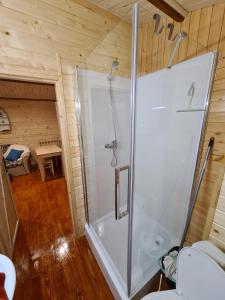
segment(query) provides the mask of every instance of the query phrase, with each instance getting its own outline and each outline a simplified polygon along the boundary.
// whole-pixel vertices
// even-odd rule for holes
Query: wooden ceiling
[[[225,1],[223,0],[176,0],[176,2],[177,2],[182,6],[189,12],[192,11],[205,7],[210,6],[214,4],[225,3]]]
[[[42,83],[29,82],[23,81],[0,79],[0,101],[1,99],[22,100],[27,100],[48,101],[55,101],[56,99],[55,89],[54,85]]]
[[[164,14],[146,0],[90,0],[89,1],[104,9],[109,11],[113,14],[125,20],[130,22],[132,18],[132,7],[137,1],[140,5],[140,13],[141,17],[140,19],[142,23],[146,22],[152,16],[156,13]],[[209,6],[213,4],[224,3],[225,0],[163,0],[176,9],[180,13],[185,16],[189,12],[201,8]]]
[[[132,18],[133,5],[138,2],[140,5],[140,14],[141,18],[139,19],[141,23],[144,23],[148,21],[155,13],[161,13],[159,14],[164,15],[162,12],[153,5],[146,0],[93,0],[89,0],[89,2],[91,2],[104,9],[111,12],[113,14],[129,22],[131,22]]]

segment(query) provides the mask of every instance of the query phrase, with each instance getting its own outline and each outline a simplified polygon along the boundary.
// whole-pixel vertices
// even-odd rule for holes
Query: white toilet
[[[215,260],[225,271],[225,253],[223,252],[218,248],[211,242],[207,240],[205,241],[200,241],[193,244],[192,247],[196,248],[210,256],[213,260]]]
[[[7,256],[0,254],[0,272],[6,273],[5,274],[5,289],[9,300],[12,300],[13,298],[14,293],[16,284],[16,273],[15,268],[12,262]]]
[[[178,256],[177,263],[177,271],[176,290],[165,291],[152,293],[144,297],[142,300],[225,300],[225,272],[213,259],[203,252],[195,247],[186,247],[181,250]]]

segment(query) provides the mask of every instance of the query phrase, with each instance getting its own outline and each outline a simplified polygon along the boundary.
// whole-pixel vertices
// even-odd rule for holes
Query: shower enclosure
[[[160,268],[159,260],[173,247],[180,245],[185,227],[190,203],[195,186],[195,179],[197,174],[207,113],[216,55],[211,52],[174,65],[163,69],[156,72],[141,71],[137,61],[140,56],[138,40],[141,24],[138,5],[134,5],[133,25],[124,39],[133,36],[133,50],[130,61],[125,62],[115,55],[107,63],[107,67],[97,70],[93,67],[98,49],[91,53],[84,64],[77,69],[76,74],[79,97],[76,103],[80,128],[80,139],[86,206],[86,235],[110,287],[116,299],[132,299],[150,282],[155,278]],[[99,49],[108,41],[106,37]],[[133,69],[129,71],[128,62]]]

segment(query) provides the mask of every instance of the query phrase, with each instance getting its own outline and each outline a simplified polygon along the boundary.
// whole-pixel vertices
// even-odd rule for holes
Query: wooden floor
[[[83,300],[109,300],[114,299],[91,251],[85,238],[83,237],[75,241],[72,235],[72,228],[68,205],[66,185],[63,178],[45,182],[41,182],[39,172],[35,172],[31,174],[14,178],[12,184],[16,206],[20,220],[20,224],[13,258],[17,273],[17,282],[14,300],[40,300],[44,299],[59,300],[72,300],[76,299]]]

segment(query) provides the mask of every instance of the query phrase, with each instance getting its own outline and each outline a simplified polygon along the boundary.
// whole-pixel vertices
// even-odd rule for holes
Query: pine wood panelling
[[[189,29],[188,34],[188,40],[187,53],[187,57],[190,58],[197,55],[197,44],[199,28],[200,24],[201,10],[198,10],[191,13]]]
[[[215,144],[213,150],[213,154],[210,159],[200,191],[187,237],[187,241],[191,243],[204,238],[208,238],[210,232],[222,182],[225,168],[225,57],[225,3],[220,4],[204,8],[191,12],[186,18],[182,24],[174,24],[177,31],[181,30],[187,32],[188,38],[181,42],[175,62],[180,62],[200,54],[206,53],[211,50],[219,50],[219,59],[217,67],[215,81],[213,87],[212,101],[210,106],[203,155],[207,147],[208,141],[211,136],[215,136]],[[156,52],[163,47],[161,45],[163,38],[152,33],[150,38],[152,46],[149,51],[143,38],[146,33],[146,25],[140,25],[141,37],[139,47],[141,54],[139,57],[139,71],[141,74],[158,70],[167,66],[172,47],[174,46],[172,41],[168,41],[167,34],[164,42],[164,59]],[[225,245],[224,228],[221,221],[224,217],[224,214],[220,214],[220,224],[215,225],[221,227],[220,247]],[[223,203],[221,199],[218,203],[218,207],[223,207]],[[151,63],[146,64],[146,59],[146,55]],[[213,235],[212,239],[218,239],[218,233],[217,236]],[[218,220],[218,214],[214,217]]]
[[[225,4],[220,4],[213,7],[213,9],[211,19],[209,35],[208,44],[208,49],[212,51],[216,51],[218,48],[221,35],[222,25],[223,25],[224,13]]]
[[[220,192],[219,199],[217,205],[216,211],[214,217],[210,234],[210,239],[214,242],[218,243],[218,246],[223,249],[225,249],[225,176],[224,176]]]
[[[113,59],[117,58],[120,64],[118,69],[115,74],[121,76],[130,77],[131,67],[131,60],[132,30],[131,25],[124,21],[121,21],[105,38],[90,54],[84,61],[83,63],[79,64],[79,67],[106,73],[110,72],[111,67]]]
[[[145,33],[142,37],[143,50],[142,55],[142,62],[144,66],[147,66],[147,54],[146,50],[148,49],[147,47],[148,31],[148,27],[149,27],[147,23],[143,25],[143,32]]]
[[[210,7],[203,8],[201,12],[198,34],[197,53],[198,55],[203,54],[207,51],[207,47],[209,36],[211,20],[213,7],[212,6],[208,6]]]
[[[151,58],[152,48],[153,46],[151,42],[152,30],[152,26],[149,26],[151,25],[147,23],[147,48],[148,50],[146,54],[147,58],[146,56],[146,70],[151,69]],[[163,56],[164,51],[162,54]]]
[[[21,100],[0,100],[0,106],[5,110],[9,117],[12,129],[10,133],[4,133],[0,135],[0,140],[2,144],[11,144],[16,143],[28,146],[34,154],[34,148],[39,146],[39,140],[46,140],[59,139],[60,137],[59,129],[54,101],[43,101]]]

